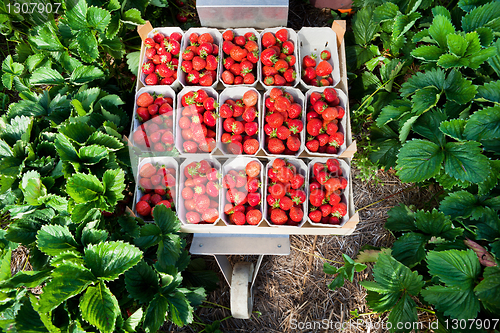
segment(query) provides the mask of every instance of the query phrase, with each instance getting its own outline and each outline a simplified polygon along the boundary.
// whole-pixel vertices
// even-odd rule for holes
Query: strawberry
[[[320,189],[314,189],[316,190],[312,190],[309,195],[309,200],[312,206],[318,207],[322,205],[323,201],[325,198],[325,193]]]
[[[348,183],[346,178],[342,177],[338,178],[340,179],[340,188],[343,190],[347,187]],[[341,169],[338,170],[341,171]]]
[[[293,42],[289,41],[284,41],[282,45],[282,50],[280,51],[286,55],[290,55],[294,53],[294,46]]]
[[[309,213],[309,218],[310,218],[312,222],[319,223],[321,220],[322,215],[321,211],[317,210],[314,210]]]
[[[283,43],[287,41],[288,39],[288,30],[284,28],[279,30],[278,30],[275,35],[277,39]]]
[[[223,72],[221,76],[222,79],[225,84],[229,84],[229,85],[234,83],[234,74],[230,71],[227,70]]]
[[[285,77],[286,82],[294,82],[296,78],[296,72],[292,69],[294,68],[288,68],[283,74],[284,79]]]
[[[200,71],[206,67],[206,60],[205,60],[199,56],[195,56],[192,61],[193,69],[197,71]]]
[[[274,35],[271,32],[267,32],[262,35],[261,42],[263,47],[266,48],[270,47],[276,44],[276,39]]]
[[[246,222],[251,225],[257,225],[262,219],[262,213],[257,209],[250,209],[246,214]]]
[[[288,125],[290,130],[293,134],[296,134],[302,132],[304,126],[302,121],[298,119],[293,119],[288,121]]]
[[[243,83],[248,85],[252,85],[255,81],[256,79],[254,74],[253,73],[249,73],[243,76]]]
[[[306,55],[303,59],[303,66],[306,67],[310,67],[314,68],[316,65],[316,57],[313,53],[312,55]]]
[[[278,181],[278,182],[275,183],[268,188],[269,191],[272,196],[277,199],[280,199],[285,196],[286,192],[286,189],[284,184]]]
[[[285,146],[282,141],[276,138],[270,138],[268,144],[268,151],[273,154],[282,154],[285,150]]]
[[[267,49],[263,51],[261,55],[261,61],[264,66],[274,66],[274,64],[278,59],[276,50],[272,49]]]
[[[333,68],[331,64],[324,60],[320,62],[316,68],[316,72],[317,76],[321,76],[322,77],[330,75],[332,72]]]
[[[136,210],[139,215],[144,216],[150,216],[151,212],[151,206],[145,201],[139,201],[136,205]]]
[[[154,97],[150,94],[146,92],[138,96],[137,100],[136,101],[137,105],[141,107],[147,107],[152,104],[154,103]]]
[[[324,204],[320,206],[319,209],[321,211],[322,215],[322,217],[326,217],[331,214],[331,205],[329,204]]]
[[[217,114],[213,112],[209,111],[206,111],[203,115],[203,120],[206,125],[211,127],[215,127],[217,122]]]
[[[248,163],[245,168],[246,175],[253,178],[258,177],[259,173],[260,175],[261,168],[261,164],[257,161],[252,161]]]
[[[285,211],[291,210],[289,209],[292,208],[293,204],[293,202],[290,197],[284,196],[279,201],[279,208]]]
[[[341,119],[344,117],[345,113],[345,109],[343,107],[339,106],[335,107],[337,108],[338,116],[338,117],[336,118]]]
[[[219,217],[219,214],[217,209],[215,208],[210,208],[203,212],[202,217],[203,221],[204,221],[211,224],[216,222]]]
[[[242,134],[245,130],[245,128],[242,122],[238,121],[234,121],[231,127],[233,134],[237,134],[235,135]]]
[[[236,45],[243,46],[244,46],[246,42],[246,40],[244,36],[237,36],[234,38],[234,42]]]
[[[298,223],[302,221],[304,214],[303,210],[299,207],[292,207],[290,210],[289,215],[291,220]]]
[[[323,60],[329,60],[331,58],[331,54],[330,51],[326,50],[323,50],[320,54],[320,58]]]
[[[157,171],[155,166],[154,166],[150,163],[146,163],[140,168],[139,175],[144,178],[149,178],[156,174]]]
[[[192,224],[196,224],[200,223],[202,219],[201,218],[199,214],[199,213],[191,211],[186,213],[186,219],[188,223]]]
[[[291,180],[290,181],[291,186],[293,189],[297,189],[301,188],[304,184],[305,179],[304,176],[303,176],[299,174],[295,174]]]
[[[286,140],[290,135],[290,131],[287,127],[282,125],[276,129],[276,134],[275,134],[278,139],[282,140]]]
[[[338,174],[340,168],[340,164],[338,160],[334,159],[328,159],[326,163],[326,165],[329,171],[334,174],[337,175],[337,172]]]
[[[238,46],[234,46],[230,51],[230,54],[231,58],[235,60],[236,62],[240,62],[247,56],[248,52],[245,48],[242,48]]]
[[[278,72],[283,73],[287,70],[289,66],[287,62],[281,58],[274,63],[274,67]]]
[[[304,71],[303,69],[302,75],[303,79],[311,85],[313,85],[317,86],[317,82],[315,85],[312,80],[316,80],[316,72],[313,67],[306,67]]]
[[[252,122],[256,119],[257,115],[257,111],[255,107],[251,106],[252,107],[246,107],[244,112],[242,115],[243,120],[246,122]]]
[[[294,136],[289,136],[287,140],[287,148],[291,150],[293,152],[297,152],[300,148],[300,139]]]
[[[264,84],[268,86],[274,85],[275,81],[273,76],[266,76],[264,80]]]
[[[203,43],[209,43],[213,44],[214,42],[214,40],[210,33],[204,33],[198,37],[198,41],[197,42],[201,45]]]
[[[322,128],[323,124],[321,120],[317,118],[312,118],[307,124],[307,133],[312,136],[315,137],[319,135]]]
[[[247,179],[247,183],[245,187],[248,193],[252,193],[257,192],[260,186],[260,183],[258,179],[256,178],[249,177],[249,179]]]
[[[252,192],[254,193],[248,193],[248,197],[247,195],[248,200],[248,204],[253,207],[254,207],[260,204],[261,202],[261,194],[256,192]]]
[[[293,190],[291,191],[290,192],[292,201],[297,205],[304,203],[306,199],[306,195],[305,191],[301,190]]]
[[[341,132],[337,132],[330,136],[329,141],[329,145],[337,148],[344,144],[344,136]]]
[[[246,218],[244,213],[240,212],[236,212],[231,215],[230,216],[232,222],[237,225],[244,225],[246,222]]]
[[[327,102],[331,103],[338,99],[338,96],[336,91],[332,88],[325,88],[322,94],[322,95]],[[312,104],[312,101],[311,102]]]
[[[155,48],[146,48],[145,54],[146,58],[150,59],[154,57],[157,53]]]
[[[154,64],[150,61],[146,62],[145,62],[142,67],[142,72],[147,75],[148,75],[154,72],[155,68]]]
[[[213,84],[214,80],[213,76],[208,72],[201,75],[200,74],[199,84],[202,86],[210,86]]]
[[[284,86],[286,83],[286,81],[283,76],[282,76],[278,74],[277,73],[274,77],[274,85],[279,86]]]
[[[232,74],[233,73],[235,76],[236,77],[240,75],[241,73],[241,65],[239,63],[235,63],[231,66],[230,70]]]
[[[271,66],[263,66],[263,74],[265,77],[269,76],[273,76],[278,73],[277,69],[275,67]]]
[[[341,198],[338,194],[334,193],[331,193],[329,197],[329,204],[333,206],[341,202]]]
[[[235,141],[233,140],[230,144],[229,142],[228,148],[231,153],[231,154],[235,155],[239,155],[241,154],[243,150],[243,146],[242,146],[241,142]]]
[[[278,208],[271,210],[271,221],[273,224],[280,225],[284,225],[288,220],[288,218],[285,212],[282,210]]]
[[[347,214],[347,208],[346,204],[341,202],[342,203],[340,203],[333,205],[332,206],[332,214],[334,217],[341,218]]]
[[[196,203],[195,209],[200,213],[204,213],[202,212],[209,208],[210,204],[210,200],[208,196],[206,194],[202,194],[202,195],[195,196],[195,205]]]
[[[265,119],[268,125],[269,124],[272,128],[276,128],[280,127],[283,123],[284,122],[284,118],[282,114],[281,116],[281,113],[273,113],[269,115]]]
[[[309,151],[313,152],[317,152],[319,147],[319,141],[314,139],[307,142],[306,141],[306,146]]]
[[[256,134],[258,130],[258,126],[257,122],[247,122],[246,124],[245,122],[244,128],[245,132],[248,136],[252,136]]]
[[[206,64],[205,68],[208,70],[216,71],[218,66],[218,59],[213,55],[208,55],[206,58]]]
[[[330,122],[329,124],[328,122],[326,129],[326,133],[331,136],[336,133],[337,133],[338,129],[338,127],[336,123]]]
[[[315,138],[319,141],[320,147],[322,147],[328,144],[330,138],[328,134],[323,133],[321,134],[320,134]]]
[[[231,30],[226,30],[222,35],[222,36],[225,41],[232,41],[234,38],[234,32]]]
[[[249,73],[253,70],[254,64],[247,60],[243,60],[240,64],[241,74],[244,75],[248,74]]]
[[[187,82],[192,84],[194,85],[198,84],[200,76],[199,72],[195,70],[192,70],[187,76],[186,78]]]
[[[138,107],[140,108],[137,108],[136,113],[139,120],[139,121],[144,122],[148,121],[149,120],[151,116],[147,108],[142,107]]]
[[[196,142],[190,141],[185,141],[183,144],[183,148],[186,153],[195,153],[197,152],[198,144],[197,146]]]

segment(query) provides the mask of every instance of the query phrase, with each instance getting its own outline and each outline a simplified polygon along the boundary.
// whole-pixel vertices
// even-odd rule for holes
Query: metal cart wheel
[[[251,317],[253,305],[253,292],[251,286],[254,274],[254,267],[253,263],[247,262],[239,262],[234,265],[232,274],[230,292],[231,312],[234,318],[241,319],[248,319]]]

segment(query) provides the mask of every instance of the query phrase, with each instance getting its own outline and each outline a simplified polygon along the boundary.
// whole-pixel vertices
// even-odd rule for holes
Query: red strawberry
[[[274,63],[274,67],[278,72],[283,73],[287,70],[289,66],[287,62],[281,58]]]
[[[223,39],[226,41],[232,41],[234,37],[234,32],[231,30],[226,30],[222,35]]]
[[[155,69],[155,68],[154,64],[150,61],[144,63],[142,67],[142,72],[147,75],[153,73]]]
[[[312,205],[318,207],[322,205],[323,201],[325,198],[325,193],[320,189],[315,189],[311,191],[309,195],[309,200],[311,204]]]
[[[332,215],[336,217],[341,218],[347,214],[347,208],[346,204],[341,202],[335,205],[332,205]]]
[[[211,127],[215,127],[217,122],[217,116],[214,112],[208,111],[206,111],[203,115],[203,120],[206,125]]]
[[[300,148],[300,139],[294,136],[289,136],[287,140],[287,148],[291,150],[293,152],[297,152]]]
[[[258,130],[258,126],[257,122],[246,122],[244,126],[245,132],[248,136],[252,136],[256,134]]]
[[[296,134],[302,132],[304,126],[302,121],[298,119],[293,119],[288,121],[288,125],[290,130],[293,134]]]
[[[290,135],[290,131],[287,127],[282,125],[276,129],[276,134],[275,134],[278,139],[282,140],[286,140]]]
[[[304,214],[303,210],[299,207],[292,207],[289,212],[290,218],[291,220],[298,223],[302,221]]]
[[[272,209],[271,212],[271,221],[273,224],[280,225],[284,225],[288,220],[288,218],[286,214],[283,210],[279,209]]]
[[[293,42],[289,41],[284,41],[282,45],[282,53],[286,54],[287,55],[293,54],[294,50],[294,46]]]
[[[319,141],[320,147],[322,147],[328,144],[330,138],[328,134],[324,133],[320,134],[315,138]]]
[[[145,216],[149,216],[151,213],[151,206],[145,201],[139,201],[136,205],[136,210],[139,215]]]
[[[139,174],[140,176],[145,178],[149,178],[156,174],[157,171],[155,166],[154,166],[150,163],[145,163],[140,169]]]
[[[285,211],[291,210],[289,209],[292,208],[293,204],[293,202],[290,197],[285,196],[280,199],[279,204],[280,209],[281,209]]]
[[[265,77],[269,76],[273,76],[278,73],[277,69],[275,67],[271,66],[263,66],[262,71],[263,69],[263,74]]]
[[[331,193],[329,197],[329,204],[332,205],[332,206],[337,204],[340,203],[341,199],[341,197],[337,194],[335,193]]]
[[[321,211],[317,210],[314,210],[309,213],[309,218],[310,218],[312,222],[319,223],[321,220],[322,215]]]
[[[329,60],[331,58],[331,54],[330,51],[326,50],[323,50],[320,54],[320,58],[323,60]]]
[[[246,84],[250,85],[254,83],[255,81],[255,77],[253,73],[249,73],[243,76],[243,83]]]
[[[345,113],[345,109],[343,107],[339,106],[335,107],[337,108],[338,116],[338,117],[336,118],[341,119],[344,117]]]
[[[192,61],[193,69],[197,71],[200,71],[206,67],[206,60],[205,60],[199,56],[195,56]]]
[[[231,71],[227,70],[223,72],[221,77],[224,83],[229,84],[233,84],[234,82],[234,75]]]
[[[276,39],[274,35],[271,32],[267,32],[262,35],[261,42],[263,47],[266,48],[270,47],[276,44]]]
[[[283,76],[282,76],[278,74],[277,73],[274,77],[274,85],[279,86],[284,86],[286,83],[286,81]]]
[[[248,204],[253,207],[259,205],[261,202],[261,194],[256,192],[252,192],[254,193],[248,193],[247,199],[248,197]]]
[[[206,58],[206,67],[204,67],[208,70],[213,70],[213,71],[217,70],[218,64],[218,59],[213,55],[208,55]]]
[[[187,153],[195,153],[197,152],[198,144],[197,146],[196,142],[190,141],[185,141],[183,144],[184,151]]]
[[[267,49],[263,51],[261,55],[261,61],[264,66],[273,66],[274,64],[278,59],[276,50],[272,49]]]
[[[278,181],[279,182],[277,182],[269,187],[269,191],[272,196],[277,199],[280,199],[285,196],[286,192],[286,189],[284,184]]]
[[[324,60],[320,62],[316,68],[316,73],[317,75],[322,77],[327,76],[331,74],[333,69],[332,65],[326,61],[325,62]]]
[[[247,56],[248,52],[247,50],[238,46],[234,46],[230,51],[230,54],[231,58],[235,60],[236,62],[240,62]]]
[[[219,217],[219,214],[217,209],[215,208],[210,208],[203,212],[202,217],[203,221],[207,222],[205,223],[211,223],[209,224],[216,222]]]
[[[312,140],[311,140],[306,143],[306,147],[312,152],[317,152],[319,147],[319,141],[314,139]]]
[[[317,118],[312,118],[307,124],[307,133],[312,136],[314,137],[318,136],[322,128],[323,124],[321,120]]]
[[[265,119],[267,123],[268,124],[273,128],[277,128],[283,124],[284,120],[284,118],[282,114],[280,113],[273,113],[269,115]]]
[[[251,106],[249,107],[247,107],[242,115],[243,120],[247,122],[253,122],[257,116],[257,111],[255,107]]]
[[[294,204],[298,205],[304,203],[306,199],[306,195],[305,191],[301,190],[294,190],[290,191],[291,195],[291,198],[294,203]]]
[[[244,225],[246,221],[245,213],[239,212],[238,211],[229,216],[231,220],[234,224],[239,225]]]
[[[264,80],[264,84],[268,86],[274,85],[275,81],[273,76],[266,76]]]
[[[276,138],[270,138],[268,144],[268,151],[273,154],[280,154],[284,152],[285,150],[285,146],[282,141]]]
[[[292,69],[294,68],[288,68],[283,74],[284,79],[285,77],[286,82],[294,82],[296,78],[296,72]]]
[[[330,136],[329,141],[329,145],[337,148],[341,146],[344,142],[344,137],[343,133],[339,132],[337,132]]]
[[[240,65],[242,74],[246,74],[250,73],[253,69],[253,65],[250,61],[246,60],[243,60]]]
[[[186,213],[186,219],[188,223],[192,224],[196,224],[200,223],[202,219],[201,219],[200,215],[197,212],[193,212],[191,211]]]
[[[213,84],[214,80],[213,76],[208,72],[201,75],[200,74],[199,84],[202,86],[210,86]]]
[[[219,194],[219,191],[220,185],[212,181],[209,181],[206,186],[206,192],[210,197],[214,197],[217,198]]]
[[[301,174],[296,174],[290,181],[291,187],[294,189],[298,189],[304,185],[304,176],[300,175]]]
[[[248,224],[253,225],[257,225],[262,219],[262,214],[259,210],[255,209],[250,209],[246,214],[246,220]]]
[[[138,96],[137,100],[136,101],[137,105],[141,107],[147,107],[152,104],[154,103],[154,97],[150,94],[146,92]]]
[[[332,88],[325,88],[322,95],[327,102],[331,103],[338,99],[338,96],[336,91]]]
[[[310,67],[314,68],[316,65],[316,55],[312,54],[313,55],[306,55],[303,59],[303,66],[306,67]]]
[[[230,144],[229,142],[228,148],[231,153],[231,154],[235,155],[239,155],[241,154],[243,150],[243,146],[242,146],[241,142],[235,141],[233,140]]]
[[[245,187],[247,191],[247,192],[252,193],[257,192],[260,186],[260,183],[258,179],[257,178],[249,177],[249,179],[247,179],[247,183]]]
[[[200,76],[199,72],[195,70],[193,70],[186,76],[186,80],[190,83],[194,85],[198,84]]]
[[[288,39],[288,30],[284,28],[279,30],[278,30],[275,35],[277,39],[283,43],[287,41]]]
[[[147,108],[142,107],[138,107],[140,108],[137,108],[136,113],[139,120],[139,121],[144,122],[148,121],[149,120],[151,116]]]

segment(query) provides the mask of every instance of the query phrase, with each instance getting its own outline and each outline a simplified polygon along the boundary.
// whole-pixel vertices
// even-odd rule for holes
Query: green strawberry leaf
[[[146,22],[142,19],[141,14],[141,12],[135,8],[133,8],[124,12],[121,18],[121,21],[125,23],[137,25],[143,24]]]
[[[477,91],[476,100],[483,102],[488,102],[486,101],[492,102],[498,104],[500,103],[500,80],[496,80],[498,81],[494,81],[487,83],[486,83],[482,86],[478,86]]]
[[[193,322],[193,309],[191,305],[186,297],[182,292],[179,291],[166,297],[169,303],[169,307],[168,318],[175,324],[180,327],[182,327]]]
[[[395,206],[388,211],[388,217],[385,224],[385,228],[389,230],[396,231],[412,231],[417,230],[415,223],[415,213],[410,210],[407,206],[402,203],[396,206]]]
[[[428,30],[430,35],[437,43],[441,49],[447,49],[447,36],[455,33],[455,29],[449,18],[441,15],[435,16],[431,25]]]
[[[78,47],[78,51],[81,57],[85,62],[90,63],[96,60],[99,55],[98,47],[98,43],[95,36],[92,33],[90,29],[86,28],[86,29],[79,30],[76,39]],[[85,0],[80,0],[81,2]]]
[[[117,169],[113,170],[106,170],[103,176],[103,183],[105,190],[104,194],[109,205],[112,207],[116,206],[117,203],[124,198],[123,192],[126,186],[125,181],[125,172],[121,169]]]
[[[125,273],[125,282],[126,288],[131,297],[143,304],[149,303],[155,296],[159,290],[158,275],[152,267],[142,260],[140,262]]]
[[[104,77],[104,72],[100,69],[96,67],[92,66],[79,66],[72,71],[70,79],[70,82],[74,84],[79,85],[87,83]],[[90,7],[93,8],[95,7]]]
[[[91,201],[97,200],[105,191],[104,187],[96,176],[90,174],[76,173],[68,179],[66,187],[67,192],[76,203],[87,203]]]
[[[463,229],[459,228],[454,228],[450,218],[443,213],[433,209],[432,211],[428,212],[420,210],[415,213],[415,223],[418,229],[427,234],[437,237],[441,237],[446,239],[452,241],[463,233]]]
[[[153,299],[149,304],[147,308],[144,316],[143,325],[143,329],[148,333],[153,333],[157,332],[166,319],[167,312],[169,309],[169,303],[166,297],[161,294],[157,293]]]
[[[119,241],[101,243],[96,245],[92,244],[85,249],[85,254],[84,259],[86,264],[91,270],[94,275],[104,280],[115,280],[120,275],[138,263],[142,257],[142,252],[136,246]]]
[[[123,327],[124,330],[129,333],[135,333],[137,330],[139,325],[142,320],[143,315],[143,311],[142,308],[138,308],[133,314],[131,314],[129,318],[124,322]]]
[[[487,108],[474,112],[466,123],[464,131],[464,136],[469,140],[480,141],[484,139],[496,139],[500,138],[500,106],[496,106]]]
[[[500,268],[497,266],[494,267],[486,267],[483,275],[484,279],[474,288],[474,292],[483,305],[492,313],[500,313],[500,306],[498,300],[500,296]]]
[[[30,78],[30,84],[35,85],[56,85],[64,83],[64,79],[62,75],[56,70],[49,68],[39,68],[35,70],[32,74]]]
[[[482,151],[479,143],[471,141],[466,142],[451,142],[447,143],[444,150],[445,154],[445,158],[444,165],[446,173],[456,179],[464,181],[469,181],[473,183],[478,183],[484,180],[490,174],[491,170],[488,158],[481,153]]]
[[[438,252],[436,251],[430,251],[427,256],[427,261],[430,274],[438,277],[445,286],[438,285],[429,287],[422,291],[422,295],[426,301],[432,304],[446,315],[459,319],[475,318],[480,308],[480,303],[473,291],[475,282],[481,271],[480,264],[476,254],[471,250],[466,251],[452,250]]]
[[[20,186],[21,190],[23,193],[25,202],[30,205],[37,206],[41,204],[41,198],[47,194],[47,190],[41,181],[40,174],[36,171],[28,171],[23,175]]]
[[[425,257],[426,253],[425,246],[431,237],[420,233],[409,232],[398,238],[394,243],[392,249],[392,256],[397,260],[403,264],[409,267],[413,267],[422,261]]]
[[[379,29],[379,25],[374,22],[373,17],[373,11],[369,8],[365,7],[358,11],[353,22],[353,30],[356,44],[364,46],[371,42],[375,38],[377,33]]]
[[[489,1],[487,0],[459,0],[458,5],[460,8],[466,12],[469,12],[479,6],[483,5]]]
[[[80,160],[80,162],[86,165],[94,165],[98,163],[109,156],[108,151],[106,148],[98,145],[91,145],[89,146],[85,146],[81,147],[78,153]]]
[[[373,14],[373,21],[377,22],[392,21],[398,14],[400,15],[399,7],[395,4],[391,2],[386,2],[376,7]]]
[[[24,70],[24,65],[21,64],[13,61],[12,55],[8,55],[4,60],[2,63],[2,71],[9,74],[16,76],[18,76],[22,74]]]
[[[445,121],[441,122],[439,126],[440,131],[446,135],[456,140],[461,141],[465,140],[464,134],[464,130],[466,123],[467,122],[463,119],[452,119],[454,120]]]
[[[39,306],[39,310],[42,312],[48,312],[53,310],[66,300],[77,295],[87,288],[90,284],[96,280],[95,276],[86,268],[76,263],[65,261],[56,267],[52,273],[52,279],[43,287],[44,292],[40,295]]]
[[[88,27],[87,22],[87,11],[88,9],[86,0],[80,0],[72,1],[65,0],[64,3],[66,9],[65,16],[66,16],[65,20],[68,24],[73,30],[80,30]]]
[[[89,7],[86,15],[88,26],[102,33],[105,31],[111,19],[111,14],[105,9],[92,6]]]
[[[430,141],[414,139],[405,143],[400,151],[397,162],[397,174],[403,182],[419,182],[430,178],[438,174],[442,163],[443,163],[445,155],[441,147]]]
[[[120,315],[120,308],[116,298],[102,280],[97,284],[99,285],[89,287],[81,299],[79,305],[82,317],[86,321],[104,333],[110,333],[114,331],[117,317]]]
[[[490,2],[483,5],[472,10],[468,13],[462,18],[462,29],[466,32],[471,32],[481,27],[486,26],[495,26],[491,24],[500,17],[500,3],[496,2]]]
[[[444,50],[435,45],[425,45],[415,48],[411,53],[411,55],[416,58],[421,60],[428,61],[434,61],[432,62],[438,61],[443,54],[445,54]]]
[[[161,239],[161,230],[157,225],[153,224],[146,224],[140,228],[140,236],[134,239],[134,244],[139,247],[145,249],[155,245],[159,243]]]
[[[67,226],[53,225],[45,225],[38,231],[37,238],[37,245],[40,250],[48,255],[53,256],[60,254],[60,253],[69,251],[78,252],[77,249],[78,245],[72,235]]]

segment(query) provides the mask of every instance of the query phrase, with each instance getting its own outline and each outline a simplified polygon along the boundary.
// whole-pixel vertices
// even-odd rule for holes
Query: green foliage
[[[349,280],[352,283],[354,279],[354,272],[360,272],[366,269],[368,267],[364,264],[355,262],[348,255],[342,254],[344,261],[344,265],[339,268],[333,266],[326,262],[324,264],[323,271],[327,274],[338,274],[334,279],[328,286],[329,289],[334,290],[343,286],[345,280]]]

